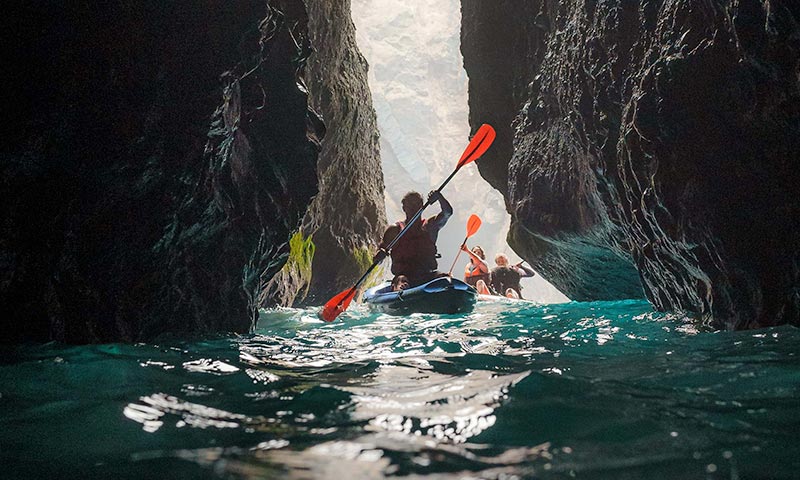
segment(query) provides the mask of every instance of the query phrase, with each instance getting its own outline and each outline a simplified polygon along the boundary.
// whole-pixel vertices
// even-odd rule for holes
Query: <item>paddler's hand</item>
[[[379,249],[375,256],[373,260],[373,263],[379,263],[383,261],[388,255],[388,251],[387,253],[383,248]]]
[[[460,250],[467,253],[470,253],[470,251],[466,245],[462,244],[460,247]]]
[[[428,193],[428,203],[431,204],[434,202],[439,201],[443,198],[440,192],[436,190],[434,190]]]

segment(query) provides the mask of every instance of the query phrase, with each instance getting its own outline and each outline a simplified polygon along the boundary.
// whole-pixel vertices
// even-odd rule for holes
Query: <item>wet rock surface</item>
[[[620,298],[644,294],[658,309],[682,309],[698,312],[718,327],[741,328],[800,322],[800,248],[797,155],[800,142],[800,8],[796,2],[584,2],[572,3],[463,0],[462,49],[470,82],[470,121],[474,130],[482,123],[493,123],[499,135],[493,151],[478,162],[483,176],[504,194],[513,220],[508,241],[532,266],[573,300]]]
[[[307,107],[307,94],[297,84],[310,50],[296,40],[303,36],[294,22],[262,1],[214,1],[180,2],[147,1],[134,3],[116,1],[87,4],[48,4],[44,9],[24,2],[8,6],[3,22],[10,53],[5,104],[17,106],[15,115],[5,117],[0,170],[0,300],[5,341],[52,340],[81,343],[151,339],[161,334],[248,330],[255,321],[258,295],[287,258],[289,233],[296,230],[317,187],[316,163],[323,129],[320,118]]]
[[[377,121],[367,80],[367,63],[356,45],[356,32],[351,16],[351,1],[306,0],[308,40],[314,51],[308,60],[307,82],[311,105],[323,117],[327,132],[322,142],[318,166],[319,192],[303,219],[301,233],[314,244],[314,254],[310,268],[293,258],[269,284],[267,304],[294,305],[321,305],[337,293],[353,285],[369,266],[377,244],[386,226],[383,173],[381,166]]]

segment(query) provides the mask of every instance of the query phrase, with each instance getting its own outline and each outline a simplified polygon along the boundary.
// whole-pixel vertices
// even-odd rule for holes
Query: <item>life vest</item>
[[[472,267],[469,271],[465,276],[465,282],[474,287],[479,280],[483,280],[487,286],[491,285],[490,280],[491,276],[489,272],[485,273],[480,270],[480,268],[471,263],[470,263],[469,267]]]
[[[436,258],[437,254],[436,244],[427,230],[427,220],[422,220],[419,228],[412,227],[400,238],[391,250],[392,266],[391,270],[394,275],[406,275],[414,277],[437,269],[438,265]],[[402,230],[405,222],[397,222],[397,226]]]

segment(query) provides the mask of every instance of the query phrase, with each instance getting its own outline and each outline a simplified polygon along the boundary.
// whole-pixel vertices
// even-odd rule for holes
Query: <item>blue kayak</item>
[[[426,313],[449,314],[468,312],[472,311],[477,297],[477,291],[471,286],[460,280],[449,277],[440,277],[418,286],[399,291],[392,291],[390,281],[369,289],[363,294],[363,301],[374,310],[397,315],[403,315],[413,313]]]

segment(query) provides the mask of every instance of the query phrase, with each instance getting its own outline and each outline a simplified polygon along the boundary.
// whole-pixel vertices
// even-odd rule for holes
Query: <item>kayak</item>
[[[536,305],[537,302],[529,300],[523,299],[511,298],[503,296],[480,294],[479,293],[478,298],[479,301],[492,302],[506,303],[513,304],[521,303],[526,304],[532,304]]]
[[[449,277],[440,277],[418,286],[399,291],[392,291],[390,281],[369,289],[363,294],[363,301],[373,310],[396,315],[403,315],[413,313],[425,313],[452,314],[472,311],[476,301],[477,291],[471,286],[460,280]]]

